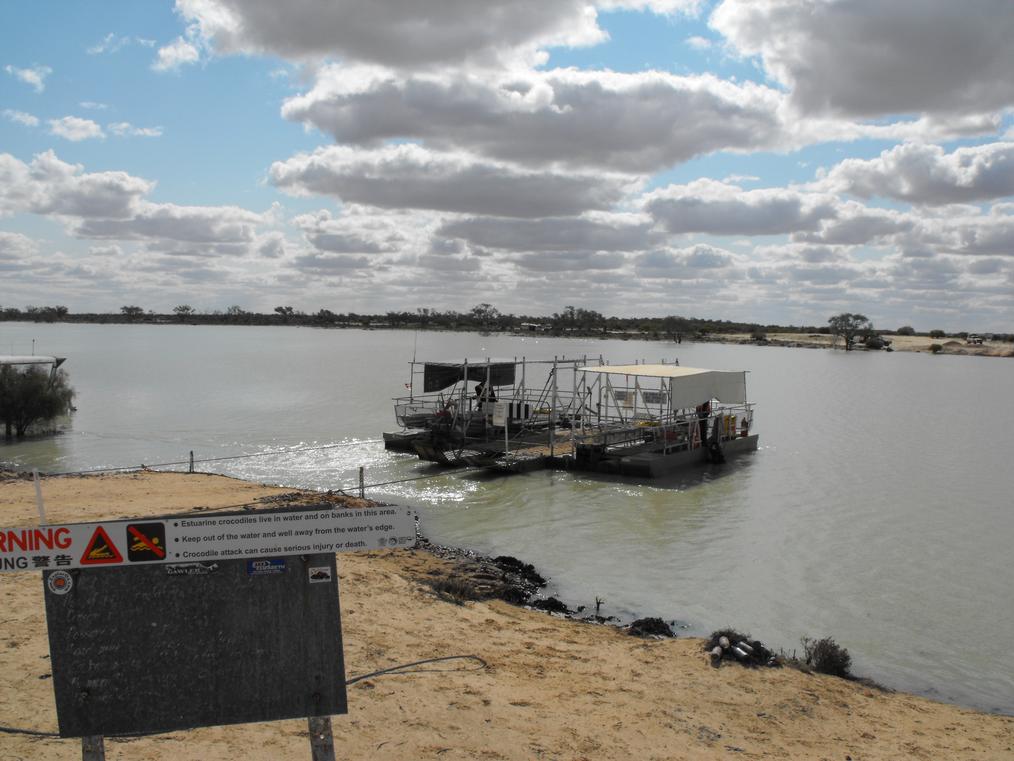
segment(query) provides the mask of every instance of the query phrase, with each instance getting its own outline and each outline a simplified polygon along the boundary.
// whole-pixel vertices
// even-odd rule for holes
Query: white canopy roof
[[[0,355],[0,365],[20,365],[43,364],[61,364],[64,359],[50,356],[31,355]]]
[[[641,365],[621,365],[593,366],[578,368],[580,372],[668,379],[672,379],[669,385],[672,410],[696,406],[714,398],[726,403],[746,403],[745,371],[724,371],[685,367],[675,365],[643,364]]]

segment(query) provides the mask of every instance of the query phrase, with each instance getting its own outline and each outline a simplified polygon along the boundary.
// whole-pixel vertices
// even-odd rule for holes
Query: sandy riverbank
[[[855,683],[785,668],[748,670],[734,664],[712,669],[698,639],[640,640],[615,629],[565,620],[495,601],[458,605],[438,599],[424,581],[453,571],[452,563],[417,550],[340,555],[339,568],[348,677],[423,658],[468,654],[481,656],[487,668],[463,660],[421,667],[427,671],[370,679],[349,688],[349,715],[333,718],[337,758],[358,759],[751,759],[1014,759],[1014,718],[988,715],[899,693],[886,693]],[[115,476],[46,479],[42,485],[51,522],[140,516],[241,504],[290,491],[215,476],[141,473]],[[0,574],[0,670],[0,725],[56,731],[40,576],[31,572]],[[309,758],[304,721],[285,721],[170,733],[150,738],[106,742],[109,761],[247,759],[254,761]],[[0,734],[0,759],[80,759],[79,741]],[[32,483],[24,481],[0,481],[0,526],[29,526],[37,520]]]
[[[896,351],[922,352],[930,353],[930,345],[939,344],[941,354],[1002,357],[1014,357],[1014,345],[1005,342],[987,341],[981,344],[970,344],[961,339],[939,338],[885,334],[884,338],[891,342],[891,348]],[[812,333],[768,333],[767,337],[768,345],[810,348],[830,348],[832,336],[823,334]],[[754,342],[750,334],[742,333],[730,333],[710,335],[708,340],[714,340],[718,342],[750,344]]]

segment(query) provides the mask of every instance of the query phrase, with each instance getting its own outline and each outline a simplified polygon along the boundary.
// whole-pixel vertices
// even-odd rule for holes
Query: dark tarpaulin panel
[[[465,367],[464,363],[424,363],[424,392],[433,392],[442,390],[453,385],[464,377]],[[484,363],[468,366],[467,380],[484,383],[487,378],[487,369],[491,386],[513,385],[515,381],[515,363],[510,362],[502,363]]]

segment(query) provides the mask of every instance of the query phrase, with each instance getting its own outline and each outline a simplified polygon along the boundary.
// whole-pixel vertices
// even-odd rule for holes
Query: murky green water
[[[1013,361],[1002,359],[727,346],[376,331],[328,331],[294,328],[0,324],[0,351],[28,352],[34,337],[38,353],[65,354],[79,408],[70,431],[54,438],[0,447],[0,460],[52,471],[185,460],[191,448],[199,458],[337,444],[329,449],[205,464],[204,469],[274,483],[325,489],[354,485],[361,464],[370,484],[436,472],[411,457],[384,452],[379,433],[395,428],[389,397],[402,394],[413,350],[421,358],[603,355],[614,362],[678,357],[683,365],[748,370],[748,393],[756,403],[760,450],[726,466],[702,469],[670,483],[644,484],[547,472],[505,478],[460,474],[385,486],[371,495],[420,506],[426,533],[440,541],[524,557],[551,577],[551,591],[575,606],[605,597],[604,613],[677,619],[696,635],[727,624],[747,630],[773,647],[798,648],[800,636],[832,636],[852,653],[856,671],[891,686],[985,709],[1014,714],[1014,466]]]

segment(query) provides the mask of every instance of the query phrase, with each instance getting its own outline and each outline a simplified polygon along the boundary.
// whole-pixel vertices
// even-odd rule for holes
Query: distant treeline
[[[235,305],[224,310],[200,311],[187,304],[178,305],[166,314],[131,305],[123,306],[118,313],[73,313],[65,306],[29,306],[24,309],[12,307],[0,308],[0,321],[63,322],[113,324],[155,324],[293,326],[333,328],[348,328],[501,331],[590,336],[610,334],[656,338],[697,338],[719,333],[747,333],[760,340],[768,334],[789,333],[830,334],[830,326],[779,325],[739,322],[672,315],[661,317],[607,317],[596,311],[572,306],[547,316],[517,315],[501,312],[487,302],[475,306],[466,312],[420,308],[413,311],[391,311],[381,314],[337,313],[326,308],[309,314],[289,306],[278,306],[270,313],[251,312]],[[908,325],[897,329],[879,330],[875,332],[944,337],[967,338],[968,332],[948,334],[941,330],[917,332]],[[994,334],[994,340],[1014,341],[1014,334]]]

